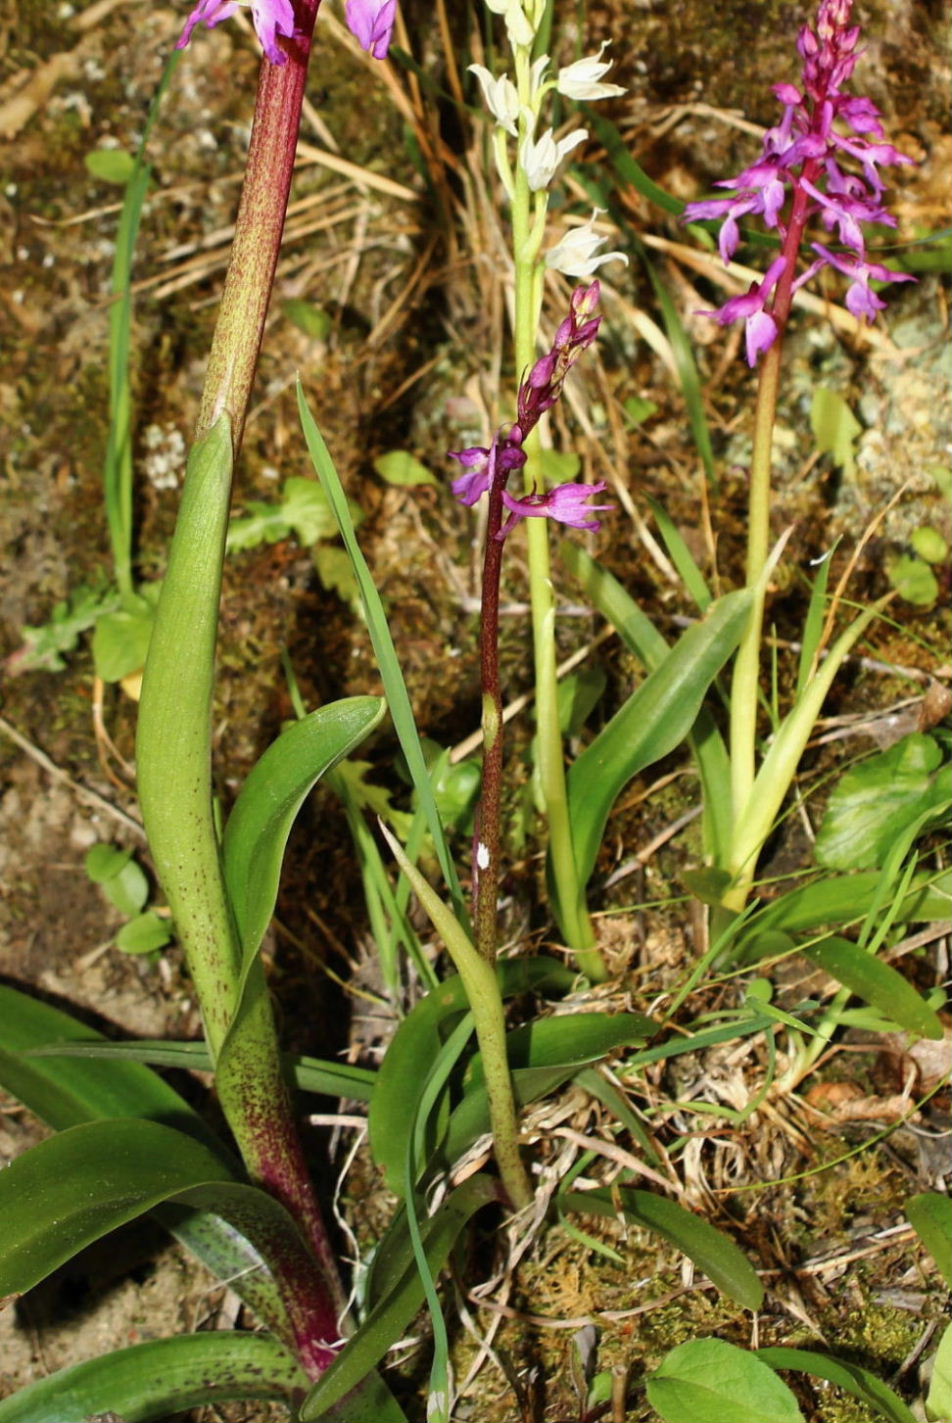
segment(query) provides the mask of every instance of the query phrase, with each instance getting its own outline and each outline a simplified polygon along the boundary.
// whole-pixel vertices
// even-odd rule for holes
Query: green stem
[[[607,974],[588,912],[576,865],[569,812],[562,738],[559,724],[554,591],[551,579],[548,523],[543,519],[528,519],[527,523],[528,559],[533,642],[539,776],[548,825],[551,874],[560,926],[583,972],[593,981],[605,980]],[[542,297],[542,270],[537,259],[542,225],[531,211],[531,196],[524,170],[517,166],[512,211],[515,264],[515,348],[517,381],[521,381],[534,364]],[[542,486],[539,436],[537,428],[524,440],[526,492]]]
[[[731,688],[730,725],[731,782],[735,837],[742,822],[743,808],[749,805],[756,775],[756,739],[760,681],[760,669],[766,587],[763,577],[769,551],[773,430],[775,425],[784,336],[792,305],[797,260],[809,210],[809,193],[797,182],[781,253],[787,262],[779,280],[770,313],[777,326],[777,337],[762,357],[757,395],[750,477],[746,566],[746,586],[754,591],[754,603],[749,622],[735,659]],[[756,870],[756,861],[739,861],[735,845],[729,867],[737,877],[732,888],[732,908],[742,909]],[[814,159],[804,164],[802,179],[814,182],[820,165]]]
[[[504,1008],[495,967],[481,956],[452,912],[408,857],[402,847],[381,821],[380,829],[435,929],[442,939],[462,980],[482,1056],[495,1155],[504,1186],[514,1207],[519,1210],[531,1203],[534,1194],[519,1152],[519,1123],[506,1049]]]

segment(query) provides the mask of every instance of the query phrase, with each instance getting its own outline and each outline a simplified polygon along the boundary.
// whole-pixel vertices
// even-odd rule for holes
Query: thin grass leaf
[[[756,1356],[775,1369],[805,1373],[834,1384],[872,1409],[888,1423],[917,1423],[916,1417],[899,1396],[873,1373],[850,1361],[809,1350],[778,1346],[757,1349]]]
[[[812,582],[807,613],[804,621],[795,695],[798,699],[804,691],[812,673],[819,646],[825,619],[828,582],[835,552],[840,540],[836,539],[820,562],[817,574]]]
[[[380,597],[356,537],[345,494],[328,448],[308,406],[299,380],[297,387],[298,408],[311,460],[326,492],[357,579],[392,719],[432,838],[439,863],[451,897],[454,914],[466,928],[469,920],[462,892],[443,829],[412,708]]]
[[[646,496],[653,512],[666,548],[688,591],[702,614],[706,611],[713,597],[702,572],[677,527],[661,503],[650,496]]]

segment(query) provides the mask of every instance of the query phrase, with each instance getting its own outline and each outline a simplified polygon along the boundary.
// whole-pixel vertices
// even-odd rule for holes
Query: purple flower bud
[[[388,52],[396,17],[397,0],[346,0],[345,17],[348,26],[364,50],[377,59],[385,59]]]

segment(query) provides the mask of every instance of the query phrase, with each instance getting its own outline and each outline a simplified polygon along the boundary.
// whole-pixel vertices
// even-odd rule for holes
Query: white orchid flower
[[[621,95],[626,92],[624,87],[615,84],[600,82],[611,67],[611,62],[602,62],[601,57],[608,43],[604,41],[597,55],[583,58],[559,70],[556,85],[558,92],[566,97],[577,100],[598,100]]]
[[[625,254],[617,250],[599,254],[598,250],[608,239],[597,234],[594,228],[594,222],[600,211],[595,209],[589,222],[578,227],[570,229],[546,255],[545,260],[546,266],[573,278],[588,279],[604,264],[613,260],[620,260],[627,264],[629,260]]]
[[[519,161],[527,177],[530,189],[535,192],[545,189],[550,185],[561,162],[571,151],[588,138],[587,130],[577,130],[556,142],[553,129],[549,128],[536,140],[526,137],[520,148]]]
[[[518,134],[517,123],[519,112],[519,100],[516,88],[512,81],[505,75],[495,78],[487,68],[478,64],[471,64],[468,71],[475,74],[481,87],[485,103],[497,123],[514,137]]]

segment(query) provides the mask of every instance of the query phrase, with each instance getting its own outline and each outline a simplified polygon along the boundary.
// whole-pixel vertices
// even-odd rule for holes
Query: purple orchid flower
[[[520,385],[517,402],[518,421],[497,431],[490,447],[474,447],[449,453],[463,465],[464,473],[452,482],[453,492],[463,505],[472,506],[486,493],[498,492],[510,516],[495,537],[501,540],[522,518],[547,517],[577,528],[598,529],[601,521],[590,517],[592,513],[612,509],[613,504],[593,505],[585,501],[607,488],[604,482],[595,484],[565,483],[546,493],[533,492],[520,498],[510,495],[505,487],[511,473],[527,463],[522,443],[545,411],[557,403],[566,376],[578,357],[595,341],[601,318],[595,313],[601,293],[597,279],[586,287],[579,287],[572,294],[569,314],[560,325],[550,350],[537,361]]]
[[[684,220],[722,219],[718,247],[725,264],[731,261],[740,243],[739,219],[752,215],[762,216],[765,226],[780,233],[786,267],[774,262],[763,280],[743,296],[732,298],[717,311],[704,313],[724,324],[745,319],[747,360],[751,365],[773,344],[786,322],[792,292],[827,265],[851,278],[846,304],[853,315],[871,321],[885,304],[869,289],[869,281],[915,280],[867,260],[863,224],[897,225],[880,200],[885,187],[879,167],[913,162],[884,140],[879,110],[867,97],[843,95],[842,86],[851,76],[858,58],[859,26],[849,25],[853,0],[820,0],[814,29],[803,27],[796,46],[803,62],[802,90],[789,83],[776,84],[773,91],[784,107],[780,121],[765,134],[762,157],[733,179],[719,181],[715,186],[735,189],[732,196],[687,204]],[[817,258],[803,275],[794,277],[794,264],[807,223],[817,218],[849,252],[838,256],[820,244],[812,244]],[[860,166],[861,173],[842,169],[844,158]]]
[[[346,0],[345,16],[348,26],[364,50],[370,53],[374,58],[382,60],[387,56],[396,17],[397,0]]]
[[[292,37],[294,30],[294,12],[291,0],[249,0],[254,25],[266,57],[273,63],[283,66],[288,58],[278,44],[278,36]],[[234,15],[240,7],[239,0],[200,0],[189,16],[175,48],[182,49],[186,47],[196,26],[201,22],[211,28]]]
[[[590,485],[571,482],[558,486],[547,493],[533,493],[518,499],[504,489],[501,497],[511,516],[497,537],[502,539],[520,519],[534,517],[548,517],[577,529],[599,530],[601,521],[590,517],[592,513],[606,511],[615,507],[611,504],[592,504],[587,501],[607,489],[607,482],[601,481]]]
[[[242,5],[251,8],[253,22],[264,53],[270,62],[280,65],[287,63],[287,56],[278,43],[279,35],[289,39],[294,34],[294,10],[292,0],[198,0],[188,18],[176,48],[181,49],[186,47],[196,26],[201,23],[211,28],[234,15]],[[347,0],[345,15],[348,26],[362,47],[378,59],[386,58],[396,17],[397,0]]]

